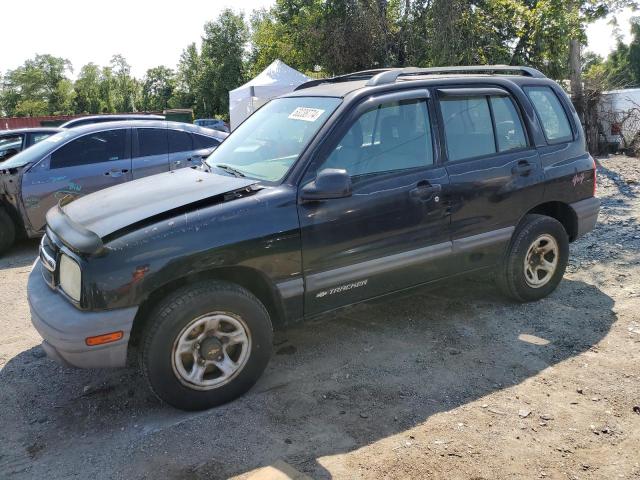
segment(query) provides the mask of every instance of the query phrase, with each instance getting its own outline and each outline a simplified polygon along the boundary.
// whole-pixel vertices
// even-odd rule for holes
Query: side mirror
[[[341,198],[349,197],[352,193],[351,178],[345,169],[336,169],[328,168],[320,171],[317,175],[316,179],[303,187],[301,193],[301,199],[304,201],[314,201]]]

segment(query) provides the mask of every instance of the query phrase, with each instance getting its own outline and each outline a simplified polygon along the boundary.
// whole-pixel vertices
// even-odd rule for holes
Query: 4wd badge
[[[321,298],[326,296],[344,292],[356,288],[362,287],[367,285],[368,279],[364,279],[359,281],[347,284],[342,285],[318,292],[316,295],[316,298]]]

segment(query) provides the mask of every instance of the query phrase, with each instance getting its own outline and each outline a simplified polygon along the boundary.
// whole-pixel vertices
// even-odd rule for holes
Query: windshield
[[[74,134],[68,131],[64,131],[48,137],[34,145],[22,151],[1,164],[1,168],[5,169],[22,167],[30,163],[38,161],[44,156],[48,154],[52,149],[61,144],[68,138]]]
[[[272,100],[252,115],[235,130],[206,160],[207,165],[232,175],[242,176],[274,182],[281,180],[315,134],[337,107],[341,100],[337,98],[327,97],[291,97]]]

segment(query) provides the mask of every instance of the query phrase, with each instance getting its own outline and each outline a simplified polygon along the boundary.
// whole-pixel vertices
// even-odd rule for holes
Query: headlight
[[[64,292],[77,302],[80,302],[81,290],[81,272],[79,264],[63,253],[60,260],[59,273],[59,283]]]

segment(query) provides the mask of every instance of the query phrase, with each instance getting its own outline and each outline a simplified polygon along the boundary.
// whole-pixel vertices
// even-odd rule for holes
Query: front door
[[[77,197],[131,180],[131,166],[129,132],[129,128],[123,128],[92,133],[76,138],[62,146],[25,173],[22,180],[22,200],[32,231],[42,231],[46,223],[45,216],[48,210],[66,196]]]
[[[299,203],[305,285],[305,314],[314,314],[431,280],[443,275],[442,266],[450,248],[447,212],[441,201],[440,191],[448,181],[445,169],[437,165],[426,89],[385,95],[365,101],[344,121],[334,139],[323,146],[302,183],[313,181],[317,172],[329,168],[346,170],[352,179],[352,195],[345,198]]]

